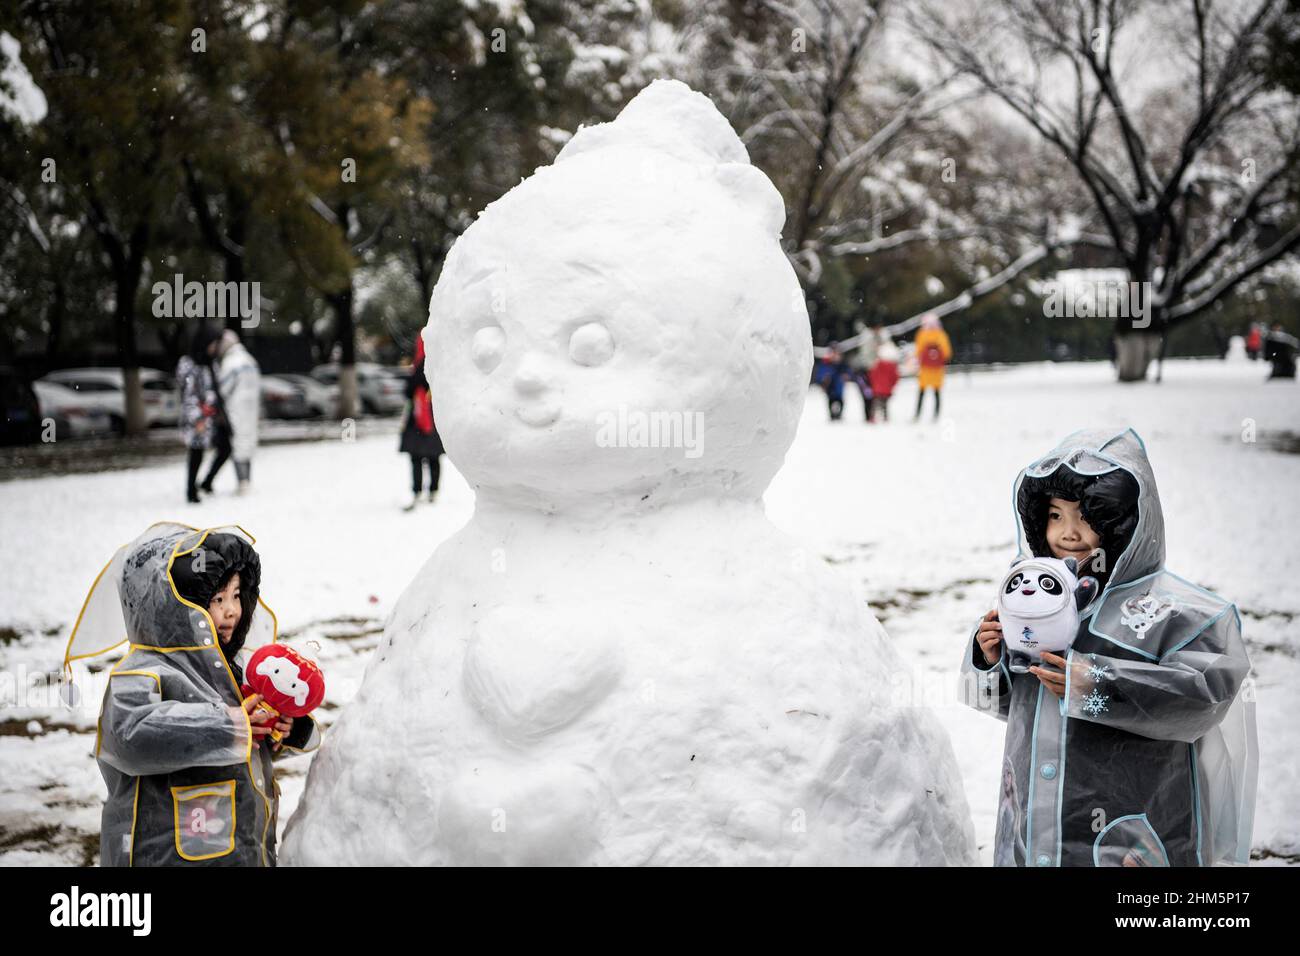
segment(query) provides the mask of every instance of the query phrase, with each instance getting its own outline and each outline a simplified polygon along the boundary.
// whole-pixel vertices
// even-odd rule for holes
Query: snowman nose
[[[540,369],[535,361],[526,357],[520,364],[515,374],[514,382],[516,391],[520,394],[526,396],[533,396],[542,392],[546,386],[546,381]]]

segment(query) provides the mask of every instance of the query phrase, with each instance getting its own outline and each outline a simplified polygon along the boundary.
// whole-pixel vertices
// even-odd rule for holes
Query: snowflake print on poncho
[[[1095,717],[1108,710],[1106,703],[1109,699],[1109,695],[1100,695],[1095,690],[1084,698],[1081,707],[1084,712],[1090,716]]]
[[[1112,679],[1113,675],[1109,665],[1099,665],[1095,663],[1096,659],[1096,654],[1089,654],[1089,659],[1094,662],[1088,667],[1087,675],[1095,682],[1099,682],[1103,679]]]

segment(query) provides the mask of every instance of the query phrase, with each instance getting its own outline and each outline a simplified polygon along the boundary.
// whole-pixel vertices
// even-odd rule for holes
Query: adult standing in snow
[[[197,478],[205,451],[216,446],[218,452],[203,487],[209,492],[211,479],[230,451],[224,428],[224,418],[212,368],[213,355],[219,336],[210,326],[201,323],[192,338],[190,352],[179,360],[176,370],[176,377],[180,393],[181,412],[179,422],[182,439],[188,449],[187,472],[187,500],[191,503],[200,502]]]
[[[1280,322],[1274,322],[1264,339],[1264,358],[1271,363],[1272,367],[1269,379],[1287,378],[1296,379],[1296,354],[1300,341],[1284,331]]]
[[[406,392],[408,401],[398,450],[409,455],[411,460],[412,500],[404,510],[413,510],[421,496],[424,470],[427,464],[429,475],[428,502],[435,500],[440,476],[440,458],[443,448],[433,417],[429,385],[425,371],[425,349],[422,334],[417,334],[414,358]]]
[[[231,449],[238,481],[237,493],[243,494],[247,492],[251,475],[251,460],[257,447],[261,399],[260,394],[260,367],[232,329],[224,329],[218,345],[219,363],[217,381],[230,430]],[[214,474],[209,474],[204,486],[210,489]]]
[[[943,384],[946,364],[952,356],[951,344],[938,316],[931,312],[923,317],[920,330],[915,338],[915,351],[919,362],[918,381],[918,398],[914,420],[920,420],[923,398],[927,389],[933,389],[936,421],[940,412],[940,395]]]

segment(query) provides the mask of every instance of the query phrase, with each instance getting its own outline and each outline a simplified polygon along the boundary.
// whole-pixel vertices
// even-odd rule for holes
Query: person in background
[[[421,498],[423,471],[427,464],[429,476],[428,502],[434,501],[438,489],[440,474],[440,457],[443,452],[443,446],[434,421],[428,380],[425,373],[425,350],[422,333],[416,336],[415,354],[407,386],[408,401],[398,451],[408,454],[411,460],[412,500],[403,510],[412,511]]]
[[[936,421],[940,413],[940,395],[943,384],[946,364],[952,357],[952,346],[938,316],[931,312],[923,317],[920,330],[915,339],[915,348],[920,367],[918,373],[918,397],[914,420],[920,420],[924,395],[927,389],[933,389]]]
[[[873,396],[869,421],[874,422],[878,414],[883,421],[888,421],[887,405],[899,378],[898,363],[900,356],[899,349],[889,340],[879,346],[876,360],[870,370],[870,385]]]
[[[844,383],[848,373],[839,341],[832,341],[827,347],[827,352],[814,366],[814,381],[826,392],[830,421],[839,421],[843,411]]]
[[[247,493],[251,476],[251,460],[257,447],[261,400],[260,368],[235,331],[227,328],[222,333],[217,345],[218,363],[217,383],[230,433],[231,456],[234,461],[238,481],[237,494]],[[218,465],[215,465],[205,482],[205,490],[209,490]]]
[[[194,504],[200,501],[197,479],[205,451],[215,447],[217,452],[202,490],[211,491],[211,478],[229,454],[230,448],[224,425],[224,418],[212,368],[212,361],[218,335],[211,327],[201,323],[193,336],[189,353],[181,357],[176,368],[176,377],[180,393],[181,412],[179,422],[181,436],[188,450],[187,469],[187,501]]]
[[[861,323],[857,324],[857,336],[861,342],[846,355],[846,363],[849,375],[861,394],[863,401],[864,417],[869,423],[872,419],[873,388],[870,381],[870,372],[875,363],[880,340],[876,329],[870,329]]]
[[[1296,352],[1300,342],[1295,337],[1284,331],[1280,322],[1274,322],[1270,330],[1264,338],[1263,351],[1264,359],[1272,364],[1272,368],[1268,379],[1296,379]]]
[[[1263,338],[1260,323],[1256,322],[1252,322],[1249,327],[1249,331],[1245,341],[1246,352],[1250,360],[1258,360],[1262,349]]]

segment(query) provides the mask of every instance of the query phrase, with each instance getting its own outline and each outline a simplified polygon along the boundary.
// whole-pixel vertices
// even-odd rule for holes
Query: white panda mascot
[[[1073,644],[1080,623],[1080,612],[1100,591],[1098,580],[1092,576],[1078,577],[1076,559],[1032,557],[1014,561],[1002,583],[998,600],[998,616],[1009,657],[1008,666],[1014,672],[1026,672],[1031,664],[1040,663],[1042,652],[1059,653]]]

